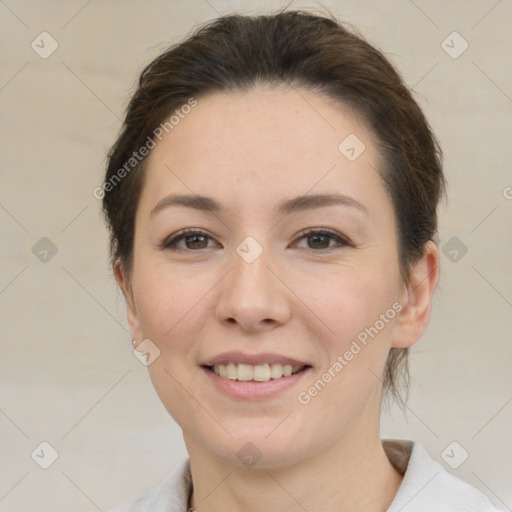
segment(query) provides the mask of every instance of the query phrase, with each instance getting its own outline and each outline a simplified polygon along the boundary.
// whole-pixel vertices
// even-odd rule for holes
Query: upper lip
[[[240,364],[245,364],[254,366],[261,365],[266,363],[271,364],[277,364],[297,366],[309,366],[306,362],[278,354],[272,353],[249,354],[240,352],[226,352],[213,357],[204,361],[201,365],[204,366],[213,366],[221,364],[225,365],[229,363]]]

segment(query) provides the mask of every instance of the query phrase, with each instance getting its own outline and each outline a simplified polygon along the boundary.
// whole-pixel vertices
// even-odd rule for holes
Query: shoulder
[[[433,460],[423,446],[418,442],[384,439],[382,443],[387,455],[390,460],[404,476],[401,486],[387,512],[430,512],[434,510],[439,512],[500,512],[482,492],[446,471],[440,464]],[[155,489],[112,510],[111,512],[187,512],[188,499],[191,489],[191,479],[189,458],[183,462]]]
[[[188,500],[191,489],[191,480],[189,458],[177,465],[179,466],[165,478],[160,485],[147,493],[113,509],[109,512],[187,512]]]
[[[386,512],[430,512],[434,510],[438,512],[454,512],[458,511],[473,512],[500,512],[481,491],[446,471],[440,464],[433,460],[423,446],[417,442],[397,440],[383,440],[383,446],[390,460],[404,475],[402,483],[392,503]]]

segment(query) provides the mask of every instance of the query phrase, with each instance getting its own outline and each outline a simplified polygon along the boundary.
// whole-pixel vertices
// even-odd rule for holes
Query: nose
[[[277,272],[268,255],[268,250],[264,249],[258,258],[250,263],[246,261],[235,252],[230,262],[232,269],[222,281],[222,288],[217,298],[216,313],[217,320],[229,327],[237,327],[245,331],[255,332],[271,330],[286,323],[290,317],[290,303],[286,288],[276,276]]]

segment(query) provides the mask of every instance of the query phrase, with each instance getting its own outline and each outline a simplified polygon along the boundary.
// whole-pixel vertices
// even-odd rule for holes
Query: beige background
[[[1,127],[0,229],[1,233],[0,300],[1,335],[0,448],[0,511],[103,511],[158,483],[186,454],[179,429],[163,409],[150,384],[146,369],[132,356],[123,303],[108,269],[106,234],[92,190],[101,183],[106,152],[118,131],[123,112],[140,70],[168,44],[181,40],[195,25],[232,10],[259,12],[285,5],[279,1],[178,0],[174,1],[44,1],[0,1],[2,70],[0,75]],[[442,278],[428,332],[416,346],[412,360],[413,381],[411,397],[405,417],[398,410],[383,419],[383,436],[419,440],[446,469],[486,492],[496,505],[512,510],[512,371],[511,319],[512,315],[512,187],[511,156],[512,80],[510,63],[512,4],[509,0],[455,1],[411,0],[355,1],[323,1],[339,18],[353,23],[396,63],[428,115],[444,149],[450,196],[441,216]],[[441,42],[455,30],[470,44],[467,50],[456,59],[445,53]],[[470,454],[458,469],[451,469],[440,454],[454,440]],[[37,36],[46,30],[60,46],[45,60],[30,47],[34,39],[40,53],[51,49],[50,41]],[[45,440],[60,454],[46,471],[37,464],[50,462],[51,448],[38,446]],[[51,240],[59,252],[44,254],[45,245],[33,247],[43,236]],[[447,39],[452,53],[462,50],[462,39]],[[291,7],[315,6],[319,4],[296,1]],[[463,256],[460,243],[468,248]]]

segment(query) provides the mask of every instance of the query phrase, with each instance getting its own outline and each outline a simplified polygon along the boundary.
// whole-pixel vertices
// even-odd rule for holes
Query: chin
[[[229,464],[241,467],[260,469],[273,469],[295,463],[304,458],[308,457],[308,451],[312,451],[308,437],[302,432],[294,432],[290,425],[279,425],[283,417],[276,420],[248,419],[245,425],[231,426],[227,423],[226,428],[233,437],[229,437],[228,433],[216,431],[216,435],[212,437],[212,431],[198,433],[196,439],[203,447],[200,451],[207,452]]]

